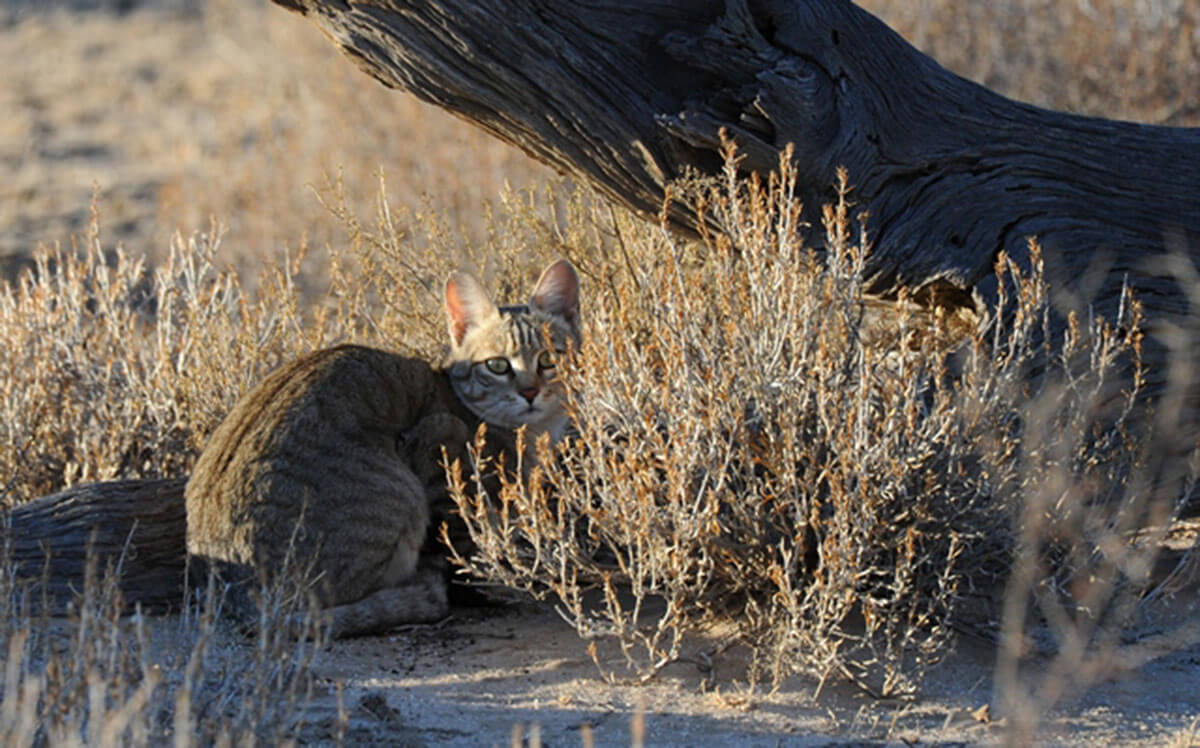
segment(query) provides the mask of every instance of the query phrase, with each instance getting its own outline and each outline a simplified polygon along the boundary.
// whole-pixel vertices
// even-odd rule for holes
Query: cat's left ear
[[[545,313],[564,318],[575,333],[579,333],[580,323],[579,279],[573,265],[565,259],[561,259],[546,268],[537,284],[528,305]]]

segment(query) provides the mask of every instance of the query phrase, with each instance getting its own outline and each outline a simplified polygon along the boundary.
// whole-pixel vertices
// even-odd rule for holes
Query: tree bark
[[[274,0],[307,16],[369,74],[465,118],[550,165],[588,179],[617,201],[646,214],[660,211],[666,184],[690,167],[711,173],[719,166],[718,131],[725,127],[744,151],[746,171],[770,172],[787,144],[793,144],[808,218],[818,228],[821,205],[831,200],[837,166],[848,168],[859,205],[869,208],[874,247],[868,268],[873,291],[938,283],[991,296],[997,252],[1025,259],[1030,236],[1041,240],[1052,276],[1070,283],[1097,269],[1111,282],[1127,275],[1142,281],[1148,306],[1181,314],[1189,304],[1168,281],[1166,268],[1146,268],[1146,260],[1171,249],[1195,257],[1200,229],[1200,129],[1168,128],[1074,116],[1014,102],[949,72],[900,38],[881,21],[846,0],[675,0],[671,2],[555,0]],[[677,207],[670,218],[683,229],[693,228],[694,217]]]
[[[712,174],[720,167],[720,133],[724,128],[740,147],[745,172],[770,172],[791,143],[812,247],[823,245],[821,209],[832,200],[838,167],[848,169],[856,203],[868,211],[867,290],[887,301],[901,288],[937,305],[978,308],[998,299],[997,258],[1002,251],[1028,269],[1031,239],[1038,239],[1057,307],[1116,319],[1126,282],[1145,310],[1145,396],[1156,403],[1156,451],[1187,455],[1200,437],[1200,317],[1192,307],[1200,298],[1200,128],[1169,128],[1077,116],[1015,102],[948,71],[849,0],[399,0],[273,0],[306,16],[372,77],[460,116],[560,170],[585,178],[617,202],[648,215],[661,211],[666,185],[689,169]],[[667,216],[678,228],[695,231],[695,216],[673,204]],[[1185,462],[1176,459],[1175,482],[1184,479]],[[1054,314],[1058,333],[1068,317]]]
[[[89,576],[96,580],[110,568],[117,574],[125,605],[130,610],[139,605],[148,612],[178,610],[184,601],[184,580],[187,563],[184,489],[186,478],[158,480],[131,480],[82,485],[17,506],[10,513],[8,539],[16,579],[33,584],[32,602],[39,608],[44,599],[51,613],[60,613],[83,591]]]
[[[1052,284],[1067,304],[1112,314],[1126,278],[1143,302],[1152,327],[1165,333],[1146,348],[1152,392],[1171,378],[1166,356],[1182,357],[1182,379],[1196,382],[1200,328],[1191,306],[1200,238],[1200,129],[1156,127],[1052,112],[1012,101],[948,72],[849,0],[273,0],[307,16],[370,75],[466,119],[560,170],[586,178],[616,201],[650,216],[659,213],[667,184],[690,168],[713,174],[720,167],[719,132],[723,127],[741,147],[745,171],[770,172],[789,143],[800,176],[799,193],[812,226],[820,227],[820,207],[831,200],[838,166],[848,168],[859,205],[869,209],[873,250],[867,268],[871,290],[885,296],[901,287],[936,290],[947,303],[968,304],[996,297],[994,262],[999,252],[1027,261],[1030,237],[1041,242]],[[11,513],[10,545],[20,576],[46,579],[48,596],[61,605],[82,588],[90,547],[100,565],[120,563],[126,601],[157,609],[178,605],[186,563],[183,479],[87,485],[18,507]],[[1197,394],[1192,383],[1171,409],[1185,429],[1176,436],[1184,445],[1195,440]],[[673,204],[668,218],[682,230],[695,230],[695,215]],[[816,227],[807,240],[819,248],[822,237]]]

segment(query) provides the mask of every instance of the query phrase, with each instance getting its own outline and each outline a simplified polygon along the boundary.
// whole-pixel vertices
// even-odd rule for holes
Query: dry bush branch
[[[0,472],[9,488],[3,500],[7,506],[81,482],[123,478],[158,477],[186,474],[204,441],[236,398],[282,361],[361,332],[365,300],[343,290],[354,286],[348,277],[338,277],[330,295],[342,299],[334,315],[300,308],[296,279],[303,257],[289,258],[265,268],[253,294],[245,293],[237,273],[216,267],[223,231],[215,222],[208,233],[175,237],[165,263],[153,271],[121,250],[104,249],[96,209],[87,235],[72,250],[57,246],[38,250],[33,267],[11,285],[0,286],[0,367],[10,373],[0,385]]]
[[[438,308],[426,290],[390,263],[410,256],[435,279],[445,278],[455,255],[440,250],[461,240],[435,223],[412,239],[402,234],[381,190],[376,238],[364,236],[350,211],[340,214],[350,235],[350,251],[331,257],[334,272],[327,297],[314,307],[302,307],[298,275],[304,257],[292,257],[267,267],[250,292],[236,271],[217,269],[222,233],[219,226],[186,239],[176,236],[165,264],[152,271],[122,251],[104,248],[96,210],[87,236],[70,249],[49,247],[14,284],[0,286],[0,367],[11,373],[0,384],[0,482],[5,507],[87,480],[185,475],[204,440],[239,396],[278,363],[323,346],[348,341],[433,352],[444,335],[440,315],[413,316],[405,310]],[[300,574],[263,593],[254,642],[241,643],[219,622],[220,590],[209,591],[204,606],[188,608],[176,624],[119,618],[124,606],[112,573],[94,576],[81,592],[76,619],[51,625],[18,582],[6,550],[0,570],[0,646],[13,648],[0,698],[0,735],[15,745],[48,740],[58,743],[147,744],[173,737],[181,744],[220,742],[282,742],[303,735],[322,737],[324,725],[305,724],[304,707],[314,686],[309,668],[321,632]],[[502,257],[504,267],[517,265],[530,235],[551,231],[545,218],[530,219],[540,204],[512,197],[520,211],[494,230],[504,249],[480,248],[480,256]],[[520,272],[534,274],[538,259]],[[0,533],[5,550],[11,536]]]
[[[1005,638],[1016,683],[1029,684],[1025,662],[1037,650],[1061,652],[1059,671],[1088,672],[1143,603],[1155,578],[1147,574],[1173,505],[1157,491],[1138,413],[1140,308],[1128,298],[1117,321],[1078,320],[1056,341],[1047,332],[1054,308],[1034,249],[1031,269],[1000,257],[1001,297],[997,307],[950,314],[912,298],[864,298],[859,274],[870,245],[844,179],[841,201],[826,212],[827,253],[820,256],[798,243],[788,172],[759,181],[738,181],[733,163],[720,180],[679,185],[677,196],[711,217],[712,231],[692,244],[616,212],[582,190],[507,196],[487,243],[475,249],[477,267],[513,275],[518,287],[554,254],[571,256],[588,282],[588,340],[565,373],[578,423],[579,437],[524,479],[523,465],[494,466],[477,446],[478,475],[455,478],[463,522],[474,538],[458,560],[490,582],[553,597],[611,675],[651,676],[669,663],[696,659],[692,636],[752,651],[751,679],[777,682],[794,673],[850,680],[876,695],[910,695],[961,628]],[[432,353],[443,334],[440,315],[428,315],[430,286],[449,269],[458,237],[438,224],[423,232],[400,220],[381,194],[379,217],[369,231],[346,209],[351,251],[335,257],[331,291],[318,308],[300,309],[292,262],[269,272],[256,295],[244,293],[236,275],[213,269],[211,240],[176,243],[177,258],[154,274],[101,249],[97,229],[82,254],[52,253],[0,301],[16,377],[5,392],[10,502],[82,477],[75,454],[89,454],[91,476],[133,475],[126,453],[153,455],[140,475],[186,470],[199,442],[237,395],[276,361],[347,338]],[[263,701],[249,674],[177,662],[157,662],[165,682],[244,695],[245,717],[205,711],[172,695],[174,722],[197,734],[285,735],[307,685],[290,701]],[[17,688],[44,689],[49,666],[26,657]],[[204,643],[212,621],[193,617],[195,662],[224,655]],[[123,671],[118,711],[149,681],[144,669]],[[108,657],[139,662],[135,639],[109,638]],[[7,595],[11,635],[27,627],[16,592]],[[1051,700],[1070,691],[1049,681],[1029,701]],[[8,725],[24,725],[25,702],[13,701]],[[202,683],[197,673],[222,670],[230,679]],[[168,720],[142,711],[129,725]],[[64,702],[65,714],[79,714],[85,701]],[[1009,579],[1008,603],[997,598],[1001,579]]]
[[[1035,243],[1031,269],[998,259],[1002,291],[995,308],[976,310],[970,335],[948,349],[950,317],[904,298],[892,301],[863,298],[860,270],[870,242],[853,214],[850,187],[843,176],[839,203],[826,209],[826,253],[822,258],[799,244],[788,160],[770,180],[738,180],[732,152],[722,179],[682,185],[678,193],[714,226],[697,244],[682,243],[664,231],[639,231],[599,273],[608,282],[588,309],[588,339],[567,373],[579,438],[524,479],[488,463],[477,446],[474,479],[452,475],[453,493],[475,545],[457,561],[481,579],[556,599],[561,614],[587,639],[616,641],[625,666],[643,678],[684,656],[685,638],[721,627],[754,652],[750,676],[777,682],[795,673],[845,677],[877,696],[911,695],[950,645],[954,626],[994,636],[1002,602],[997,594],[1017,558],[1037,559],[1011,586],[1052,591],[1073,608],[1067,621],[1038,599],[1061,647],[1087,625],[1114,632],[1128,616],[1127,604],[1152,583],[1132,558],[1116,559],[1112,546],[1128,547],[1133,530],[1170,519],[1177,496],[1147,489],[1140,412],[1140,309],[1127,298],[1117,320],[1073,320],[1059,339],[1051,335],[1054,308]],[[498,489],[482,475],[500,473]]]
[[[0,733],[6,745],[151,745],[172,739],[176,745],[269,742],[276,744],[294,739],[309,727],[298,717],[313,696],[312,662],[323,641],[314,602],[294,592],[304,587],[298,578],[261,590],[265,625],[245,643],[218,621],[222,595],[211,585],[204,605],[193,605],[174,621],[153,622],[139,614],[125,617],[114,569],[98,570],[93,566],[69,621],[31,617],[9,575],[2,576],[7,607],[0,631],[0,644],[6,652],[4,680],[0,688]],[[294,619],[302,628],[298,631],[277,623]]]

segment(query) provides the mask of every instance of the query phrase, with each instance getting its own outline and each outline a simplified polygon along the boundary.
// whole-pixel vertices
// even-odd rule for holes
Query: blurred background
[[[381,176],[386,174],[388,198],[411,220],[435,213],[466,242],[480,241],[487,226],[483,211],[507,183],[517,189],[546,181],[551,172],[514,149],[408,95],[386,89],[357,70],[308,22],[263,0],[4,0],[0,13],[0,271],[10,278],[40,243],[68,243],[86,230],[93,194],[97,197],[105,247],[121,243],[131,252],[161,259],[173,233],[207,230],[213,217],[227,229],[220,259],[252,278],[264,258],[347,241],[345,226],[319,200],[339,178],[351,211],[373,215]],[[1010,96],[1055,109],[1158,124],[1200,125],[1200,4],[1188,0],[865,0],[861,3],[948,67]],[[320,283],[324,253],[313,252],[307,258],[303,274]]]

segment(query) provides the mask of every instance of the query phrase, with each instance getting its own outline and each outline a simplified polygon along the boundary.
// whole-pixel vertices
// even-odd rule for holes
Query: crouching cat
[[[446,510],[447,496],[441,459],[462,457],[467,440],[482,420],[499,439],[524,426],[532,439],[544,432],[558,440],[568,425],[555,372],[557,355],[580,340],[579,281],[573,267],[563,259],[545,269],[527,305],[497,307],[476,279],[462,272],[451,276],[444,289],[451,348],[443,369],[378,349],[349,345],[319,351],[280,367],[239,400],[209,440],[182,491],[186,518],[186,552],[191,568],[211,571],[228,584],[233,614],[245,617],[255,609],[249,592],[260,582],[295,568],[312,575],[320,604],[329,610],[333,637],[378,632],[402,623],[438,620],[448,612],[445,564],[430,542],[431,514]],[[79,533],[48,533],[34,518],[72,516],[75,523],[103,523],[106,511],[136,533],[137,507],[116,511],[94,501],[86,513],[58,511],[72,491],[19,506],[13,518],[14,533],[79,537]],[[180,484],[159,482],[146,491],[128,481],[101,492],[168,502]],[[164,559],[154,537],[134,535],[132,558]],[[127,589],[128,601],[169,599],[161,590]],[[20,567],[36,574],[42,568],[31,543],[29,557],[16,559]],[[163,532],[161,506],[156,506],[159,536],[177,541],[178,533]],[[172,572],[152,576],[158,586],[177,576]],[[170,558],[184,564],[182,547]],[[149,578],[130,568],[130,579]],[[120,537],[111,526],[105,536]]]

